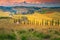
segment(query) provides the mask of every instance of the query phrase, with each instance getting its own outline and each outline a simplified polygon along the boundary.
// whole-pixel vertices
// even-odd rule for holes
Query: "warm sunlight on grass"
[[[0,11],[0,17],[9,17],[9,14],[11,13],[7,12]]]
[[[56,25],[57,26],[45,25],[40,25],[39,23],[43,21],[41,20],[49,20],[50,21],[55,18],[56,20],[56,18],[59,19],[59,15],[58,14],[60,13],[56,12],[49,14],[44,14],[36,13],[36,12],[33,14],[29,14],[25,15],[19,14],[20,15],[16,14],[18,15],[12,15],[10,18],[9,15],[10,13],[9,12],[3,13],[5,12],[0,12],[0,17],[3,17],[1,18],[0,19],[0,40],[60,40],[60,26]],[[20,20],[24,17],[28,18],[29,23],[30,22],[33,22],[33,24],[26,23],[22,23],[21,22],[21,21]],[[35,24],[35,21],[38,22],[40,22]],[[17,25],[17,22],[19,22],[21,23],[18,23]],[[54,16],[55,16],[55,17],[54,18]],[[46,22],[46,24],[47,24],[47,23]],[[60,23],[59,22],[59,24],[60,24]],[[15,21],[16,21],[16,22],[15,22]]]

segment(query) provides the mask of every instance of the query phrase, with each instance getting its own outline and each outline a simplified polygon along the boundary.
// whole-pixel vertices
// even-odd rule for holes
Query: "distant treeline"
[[[40,21],[38,21],[36,19],[34,21],[29,20],[27,17],[23,17],[19,19],[14,19],[10,17],[0,17],[0,19],[9,19],[8,21],[10,21],[11,24],[11,21],[12,21],[12,23],[16,23],[16,24],[18,23],[18,24],[27,24],[29,25],[32,24],[32,25],[40,25],[40,26],[60,26],[60,19],[45,20],[45,19],[42,19]],[[13,21],[12,20],[13,20]]]
[[[14,23],[25,24],[29,24],[27,25],[31,24],[36,25],[47,26],[59,26],[60,24],[60,19],[54,20],[56,19],[48,20],[43,20],[42,18],[41,22],[35,20],[33,21],[26,19],[22,19],[24,18],[20,19],[16,19],[15,18]]]

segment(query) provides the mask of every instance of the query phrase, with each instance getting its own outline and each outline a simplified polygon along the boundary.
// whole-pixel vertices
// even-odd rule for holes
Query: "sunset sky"
[[[0,0],[0,6],[3,5],[14,5],[16,3],[20,3],[26,1],[28,3],[39,3],[37,4],[44,3],[49,2],[49,3],[53,2],[51,3],[60,3],[60,0]]]

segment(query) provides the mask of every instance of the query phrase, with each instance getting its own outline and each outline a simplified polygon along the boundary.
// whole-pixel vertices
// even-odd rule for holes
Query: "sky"
[[[54,3],[58,4],[56,3],[60,4],[60,0],[0,0],[0,6],[6,5],[4,6],[13,5],[17,3],[18,4],[25,1],[25,2],[30,3],[38,4],[49,3]]]

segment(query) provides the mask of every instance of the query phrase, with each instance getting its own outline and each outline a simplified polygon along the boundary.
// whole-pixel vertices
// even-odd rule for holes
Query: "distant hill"
[[[24,8],[30,11],[30,12],[33,11],[34,12],[35,10],[39,10],[40,8],[39,7],[13,6],[13,7],[0,6],[0,9],[1,11],[8,12],[8,11],[12,13],[13,11],[15,14],[18,11],[18,9],[21,9],[21,8],[24,9]],[[17,10],[16,10],[17,9]]]
[[[41,9],[45,9],[46,10],[47,8],[50,12],[51,10],[54,11],[60,11],[60,7],[38,7],[30,6],[32,7],[28,6],[8,6],[10,7],[6,6],[0,6],[0,10],[6,12],[16,13],[15,14],[19,11],[22,11],[19,9],[23,9],[23,10],[22,14],[26,14],[27,13],[23,11],[26,10],[28,10],[27,14],[28,13],[34,13],[36,11],[41,11],[42,10],[43,13],[43,10]]]

